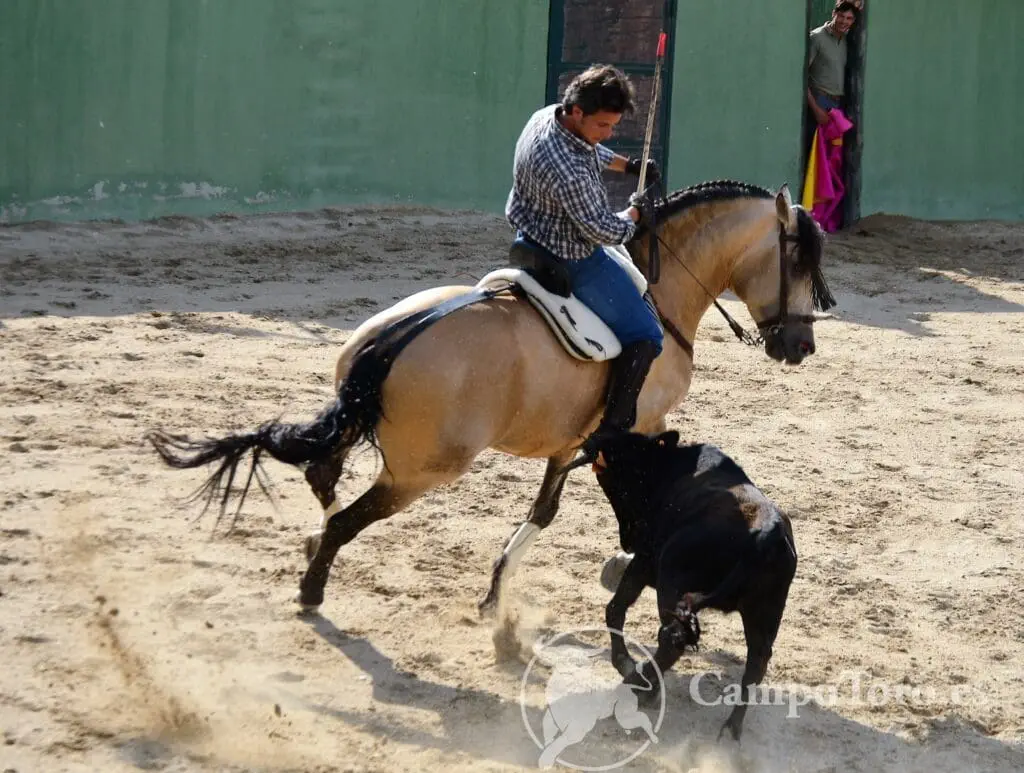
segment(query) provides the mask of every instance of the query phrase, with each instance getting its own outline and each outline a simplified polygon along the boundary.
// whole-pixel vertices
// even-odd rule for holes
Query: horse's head
[[[814,311],[824,311],[835,304],[821,270],[823,234],[816,222],[802,207],[794,205],[787,186],[783,185],[775,197],[775,235],[760,242],[760,247],[749,252],[734,270],[730,287],[744,303],[757,323],[763,337],[766,354],[775,360],[796,365],[816,350],[813,329]]]

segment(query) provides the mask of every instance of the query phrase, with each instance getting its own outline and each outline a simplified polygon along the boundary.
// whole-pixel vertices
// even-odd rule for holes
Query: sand
[[[337,349],[360,321],[410,292],[440,284],[469,282],[503,261],[509,233],[496,216],[411,209],[342,209],[257,217],[169,218],[143,223],[28,224],[0,229],[0,459],[0,721],[0,771],[503,771],[536,768],[540,752],[521,722],[520,688],[526,660],[496,660],[492,624],[476,614],[494,559],[539,487],[544,463],[485,452],[461,481],[430,493],[393,519],[374,525],[341,552],[320,617],[299,617],[291,600],[305,564],[302,541],[320,515],[299,470],[270,462],[276,502],[252,495],[232,531],[184,500],[205,475],[166,469],[142,440],[153,426],[200,435],[248,429],[269,418],[308,419],[329,398]],[[824,266],[840,305],[817,328],[818,353],[798,368],[784,367],[735,341],[718,315],[707,315],[698,334],[694,387],[668,423],[688,440],[717,443],[793,516],[800,563],[767,677],[786,703],[752,708],[741,748],[715,739],[728,707],[697,705],[688,694],[692,678],[713,669],[736,681],[745,655],[739,617],[705,613],[703,650],[682,660],[667,678],[666,709],[658,740],[627,768],[646,771],[1021,771],[1024,767],[1023,435],[1024,225],[926,222],[877,216],[829,240]],[[516,636],[527,647],[537,632],[601,625],[608,595],[597,582],[603,559],[618,549],[614,518],[589,470],[579,470],[566,486],[561,512],[524,560],[513,586]],[[647,646],[655,643],[655,603],[649,590],[630,614],[626,631]],[[357,455],[340,488],[349,500],[370,482],[378,461],[367,451]],[[601,754],[636,748],[638,740],[608,719],[598,727]],[[526,713],[537,729],[542,707],[533,696]],[[788,716],[808,689],[820,699]],[[725,306],[746,323],[743,306],[727,296]],[[715,678],[704,678],[703,694],[720,695]]]

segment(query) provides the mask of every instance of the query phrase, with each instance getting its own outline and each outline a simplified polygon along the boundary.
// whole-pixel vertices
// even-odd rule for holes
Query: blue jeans
[[[613,331],[623,347],[641,341],[649,341],[657,344],[660,353],[663,340],[663,332],[653,305],[640,293],[629,276],[603,248],[599,247],[585,259],[564,261],[570,276],[573,294],[602,320]]]
[[[840,103],[827,95],[812,90],[816,102],[820,108],[827,112],[840,107]]]
[[[652,303],[640,293],[630,277],[601,246],[583,260],[561,260],[569,275],[573,295],[585,305],[611,329],[623,347],[633,343],[648,341],[656,343],[659,355],[662,349],[663,331]],[[521,233],[517,233],[517,241],[527,242],[535,249],[547,250]]]

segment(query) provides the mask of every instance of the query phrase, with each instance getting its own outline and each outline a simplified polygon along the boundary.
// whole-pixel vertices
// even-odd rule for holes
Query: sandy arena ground
[[[520,721],[521,662],[496,663],[491,624],[475,613],[495,558],[539,486],[544,464],[486,452],[460,483],[432,492],[397,517],[374,526],[341,552],[320,618],[301,618],[290,601],[304,565],[301,540],[320,517],[299,471],[270,461],[279,509],[257,492],[231,534],[182,501],[206,475],[165,469],[141,438],[156,425],[200,436],[250,428],[269,418],[308,419],[329,398],[336,351],[359,321],[416,289],[471,280],[504,260],[508,234],[500,218],[422,210],[357,209],[254,217],[168,218],[142,224],[35,224],[0,229],[0,436],[4,472],[0,498],[0,771],[503,771],[536,768],[539,752]],[[641,771],[1024,771],[1023,441],[1024,224],[938,224],[875,216],[829,243],[824,265],[840,306],[817,327],[818,353],[799,368],[785,368],[734,341],[718,315],[706,315],[699,337],[693,390],[669,423],[690,440],[718,443],[793,516],[800,564],[767,679],[775,686],[837,687],[837,699],[802,707],[792,719],[787,705],[752,708],[740,750],[714,740],[728,707],[700,707],[687,696],[691,677],[715,668],[738,680],[745,654],[739,617],[705,614],[704,648],[670,673],[661,740],[629,765]],[[596,581],[603,559],[618,549],[614,518],[588,469],[571,477],[559,516],[529,553],[514,581],[521,637],[602,623],[607,594]],[[653,595],[648,591],[628,618],[627,631],[651,645],[656,631]],[[342,481],[346,500],[364,490],[377,463],[366,451]],[[638,741],[608,719],[595,730],[605,751],[636,748]],[[743,322],[750,319],[738,301],[725,301]],[[539,702],[526,713],[538,727]]]

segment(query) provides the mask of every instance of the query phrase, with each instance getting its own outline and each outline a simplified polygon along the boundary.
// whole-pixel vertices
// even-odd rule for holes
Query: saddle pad
[[[621,345],[612,330],[593,312],[574,296],[566,298],[547,292],[527,273],[521,269],[505,268],[490,272],[477,283],[476,288],[483,290],[500,288],[511,284],[521,288],[529,301],[545,320],[567,352],[577,359],[588,361],[602,361],[614,358],[621,352]]]

